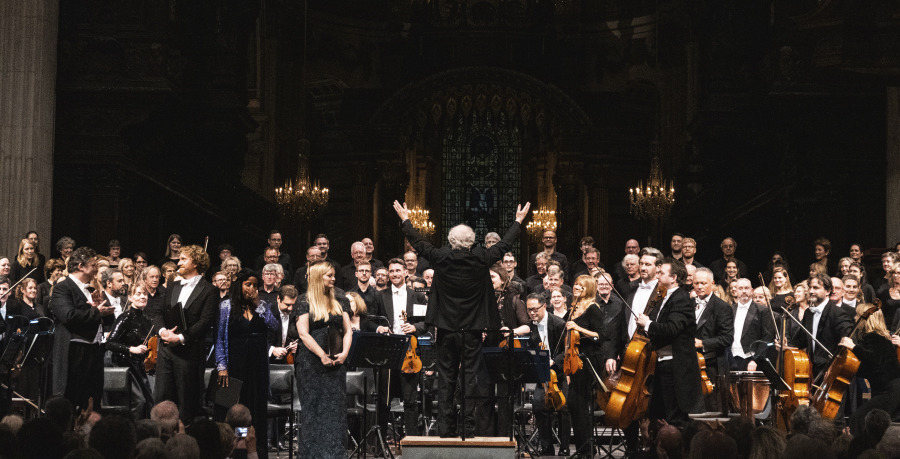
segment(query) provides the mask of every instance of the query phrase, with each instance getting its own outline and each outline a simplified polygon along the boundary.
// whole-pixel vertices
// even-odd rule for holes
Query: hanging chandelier
[[[650,175],[645,188],[643,183],[639,182],[638,187],[630,189],[630,207],[632,215],[640,219],[649,220],[657,220],[668,217],[674,202],[674,182],[663,180],[659,158],[659,142],[655,141],[651,143],[651,160]]]
[[[275,188],[276,201],[283,215],[289,218],[295,218],[303,220],[308,220],[323,212],[329,199],[329,188],[320,187],[318,181],[311,181],[309,177],[308,160],[309,145],[307,140],[302,139],[299,143],[299,149],[298,172],[296,181],[287,180],[284,187]]]
[[[538,210],[534,210],[532,221],[527,225],[526,230],[529,236],[536,239],[540,239],[545,231],[550,231],[556,232],[557,224],[555,213],[555,211],[550,210],[543,206],[541,206]]]
[[[435,231],[435,227],[429,219],[429,211],[416,205],[409,212],[409,219],[411,223],[417,230],[421,234],[426,237],[430,237]]]

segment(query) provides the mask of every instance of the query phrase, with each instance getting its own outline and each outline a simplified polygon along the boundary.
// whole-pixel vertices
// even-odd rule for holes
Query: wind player
[[[646,331],[657,354],[657,361],[653,381],[653,389],[648,409],[648,416],[652,421],[663,419],[669,424],[679,427],[683,426],[689,419],[688,414],[702,411],[702,396],[700,371],[695,349],[695,322],[694,305],[687,291],[679,288],[686,276],[684,266],[676,260],[669,258],[661,263],[658,279],[659,284],[666,288],[667,293],[661,305],[656,310],[653,318],[641,313],[635,321]]]
[[[386,317],[391,324],[391,328],[380,326],[376,331],[382,333],[421,335],[427,332],[424,321],[408,322],[414,315],[414,305],[418,304],[422,305],[427,304],[426,296],[406,286],[406,265],[402,259],[394,258],[388,262],[388,275],[391,286],[375,294],[376,304],[374,314]],[[387,396],[391,391],[389,386],[399,384],[401,398],[404,408],[404,426],[406,435],[419,435],[418,428],[417,394],[419,378],[419,373],[406,373],[396,370],[380,372],[383,379],[380,385],[382,406],[380,410],[381,417],[378,421],[384,433],[390,414],[390,400]]]
[[[465,364],[465,387],[475,387],[475,366],[481,353],[482,344],[481,337],[470,333],[453,333],[460,330],[483,329],[500,324],[494,297],[488,269],[512,249],[512,244],[517,238],[524,220],[530,208],[530,202],[517,208],[515,219],[501,241],[486,249],[473,248],[475,241],[474,231],[466,225],[458,225],[450,230],[448,237],[449,246],[436,248],[415,229],[409,220],[409,209],[395,200],[394,208],[401,220],[403,232],[417,252],[430,263],[435,272],[425,322],[436,327],[435,343],[438,355],[438,386],[439,390],[438,433],[443,438],[457,436],[454,398],[461,361]],[[474,403],[466,403],[464,427],[466,436],[474,433]]]
[[[719,374],[727,374],[729,368],[726,357],[726,352],[732,345],[734,338],[734,312],[731,306],[712,293],[712,289],[715,285],[714,275],[709,268],[698,268],[693,278],[693,286],[694,294],[696,327],[695,336],[695,348],[705,357],[707,377],[715,384]],[[705,397],[707,411],[713,411],[719,409],[717,400],[714,395]]]

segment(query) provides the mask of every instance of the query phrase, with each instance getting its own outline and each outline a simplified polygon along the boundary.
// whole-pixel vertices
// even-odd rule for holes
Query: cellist
[[[861,362],[856,375],[868,380],[872,389],[871,399],[854,411],[850,418],[851,434],[855,437],[861,435],[867,413],[874,409],[882,409],[893,416],[900,407],[900,363],[890,338],[890,334],[885,325],[884,316],[881,310],[877,310],[861,321],[852,337],[841,338],[840,345],[850,349]],[[876,306],[869,304],[860,304],[856,306],[857,316],[864,316],[866,311]]]
[[[637,324],[646,331],[651,343],[656,350],[657,360],[653,381],[653,389],[648,408],[648,416],[652,423],[662,418],[669,424],[681,427],[689,420],[688,414],[703,411],[703,405],[700,370],[695,347],[695,306],[687,290],[679,288],[686,276],[684,265],[668,257],[660,266],[658,283],[666,289],[666,297],[651,318],[641,313],[637,319]]]

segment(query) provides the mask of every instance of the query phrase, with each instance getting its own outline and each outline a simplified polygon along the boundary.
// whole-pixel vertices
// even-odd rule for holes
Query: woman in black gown
[[[606,338],[603,312],[595,301],[597,290],[596,280],[588,275],[581,275],[575,281],[573,288],[573,306],[568,322],[566,323],[567,335],[574,330],[581,334],[579,349],[582,355],[583,367],[570,376],[567,403],[572,420],[573,432],[573,439],[577,456],[592,457],[591,444],[593,420],[593,408],[592,386],[594,380],[592,366],[599,373],[605,364],[601,356],[601,345]]]
[[[148,351],[147,342],[154,325],[144,311],[148,303],[148,288],[141,281],[131,287],[127,305],[124,312],[117,318],[107,339],[106,349],[112,352],[112,366],[129,368],[133,394],[131,409],[136,419],[149,419],[152,405],[154,400],[148,378],[145,370],[144,361]]]
[[[840,345],[852,350],[860,362],[856,377],[868,379],[872,391],[871,399],[854,411],[850,418],[851,434],[855,437],[862,433],[866,414],[874,409],[882,409],[893,416],[900,407],[900,366],[890,334],[886,328],[882,312],[877,310],[861,321],[852,337],[842,338]],[[864,303],[858,305],[856,309],[858,317],[875,306]],[[900,338],[893,338],[900,343]]]
[[[347,430],[346,409],[346,369],[344,364],[350,349],[352,337],[349,306],[342,307],[334,295],[335,270],[329,262],[318,262],[309,267],[307,296],[298,301],[295,309],[297,318],[296,323],[303,346],[298,347],[296,364],[300,380],[300,401],[303,408],[301,415],[300,457],[308,457],[342,459],[346,457]],[[338,351],[335,346],[329,346],[329,329],[334,337],[341,337],[342,350]]]
[[[269,391],[268,333],[280,328],[280,321],[270,313],[270,305],[258,299],[258,279],[252,270],[244,269],[238,273],[236,281],[231,284],[230,299],[223,300],[220,305],[216,345],[216,361],[220,386],[227,386],[231,377],[242,381],[240,403],[248,407],[256,434],[258,457],[267,457],[267,406]]]
[[[895,263],[888,271],[888,282],[885,288],[881,289],[878,296],[882,303],[882,308],[885,312],[886,318],[889,314],[893,314],[891,333],[896,332],[900,326],[900,313],[896,313],[900,308],[900,263]]]

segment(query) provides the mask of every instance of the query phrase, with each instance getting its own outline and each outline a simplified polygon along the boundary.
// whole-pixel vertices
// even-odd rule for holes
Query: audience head
[[[836,456],[829,444],[825,444],[820,440],[810,438],[803,434],[794,434],[786,443],[783,458],[805,458],[828,459],[836,459]]]
[[[151,419],[157,422],[160,428],[161,438],[165,441],[170,438],[172,438],[179,429],[180,415],[177,405],[173,402],[168,400],[159,403],[151,409]]]
[[[781,431],[774,428],[766,426],[754,429],[750,436],[751,442],[748,459],[760,459],[781,458],[786,445],[785,436]]]
[[[807,405],[800,405],[791,416],[790,421],[790,431],[793,433],[798,433],[806,435],[808,433],[810,425],[816,420],[821,419],[820,413],[813,408]]]
[[[724,433],[734,439],[741,455],[742,456],[750,451],[751,443],[751,435],[755,428],[754,420],[748,417],[740,416],[731,419],[724,424]]]
[[[56,396],[47,400],[44,407],[45,417],[51,421],[55,428],[62,432],[66,432],[71,431],[74,427],[74,408],[69,400],[61,396]]]
[[[23,457],[22,454],[21,442],[14,433],[9,430],[4,428],[0,428],[0,457],[7,458],[18,458]],[[61,456],[53,456],[57,458]]]
[[[221,437],[218,425],[214,422],[210,420],[201,418],[193,422],[186,430],[187,435],[194,437],[199,447],[201,459],[221,459],[220,456],[222,450]]]
[[[151,438],[160,439],[161,433],[159,423],[150,419],[142,419],[135,422],[136,441],[139,443],[145,439]]]
[[[173,437],[166,443],[166,447],[172,458],[173,459],[196,459],[200,458],[200,448],[196,439],[190,435],[184,434],[178,434]]]
[[[690,446],[690,459],[737,459],[737,444],[733,438],[723,433],[706,430],[698,433],[693,437]]]
[[[232,457],[236,440],[234,429],[229,424],[223,423],[217,423],[220,434],[220,440],[222,448],[221,453],[221,457],[226,458]]]
[[[137,443],[135,450],[135,459],[171,459],[171,456],[166,448],[166,445],[158,438],[145,438]]]
[[[657,457],[661,459],[681,459],[684,454],[684,441],[682,433],[676,426],[669,425],[661,427],[657,434]]]
[[[890,426],[885,431],[880,441],[877,443],[876,450],[882,454],[888,459],[896,458],[900,457],[900,426]]]
[[[231,426],[232,429],[239,427],[250,427],[252,419],[250,411],[247,407],[241,404],[236,404],[230,408],[226,414],[225,423]]]
[[[20,416],[16,415],[6,415],[0,422],[0,427],[4,427],[6,428],[15,434],[17,434],[24,423],[24,419]]]
[[[131,457],[136,445],[136,436],[135,427],[129,419],[116,415],[110,415],[102,418],[93,426],[89,435],[88,441],[89,447],[96,449],[104,458],[120,457],[127,458]]]

